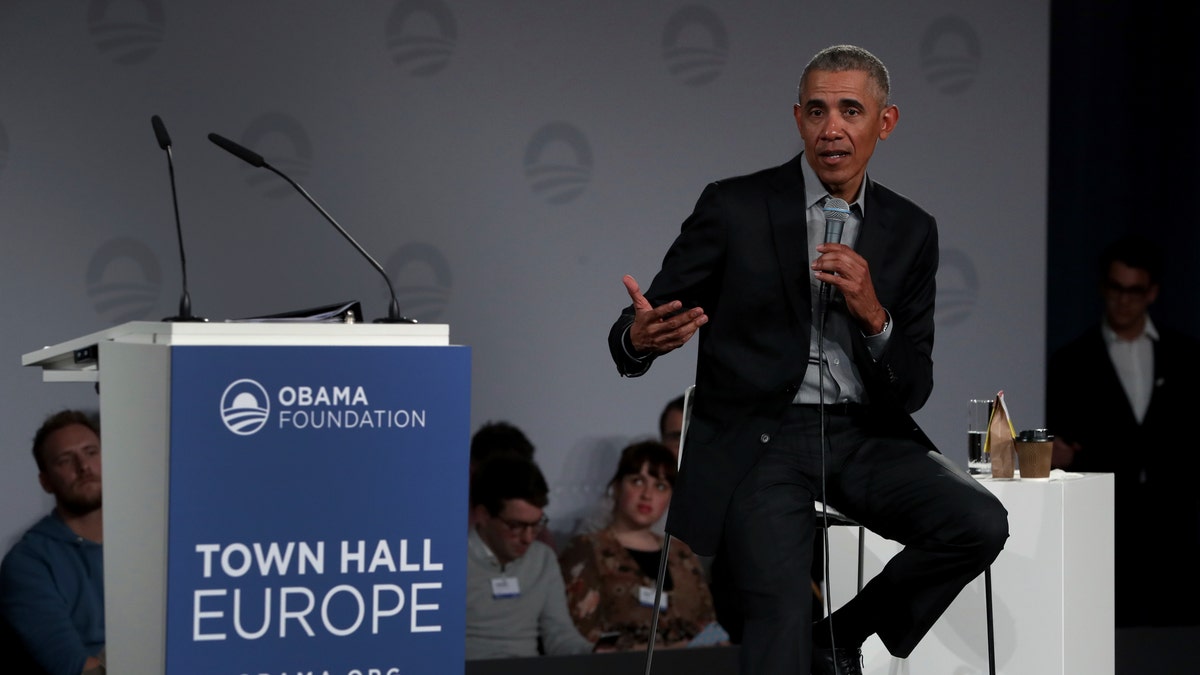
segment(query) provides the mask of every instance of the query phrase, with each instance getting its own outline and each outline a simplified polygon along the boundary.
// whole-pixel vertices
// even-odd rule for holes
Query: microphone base
[[[408,324],[417,324],[418,320],[400,316],[395,318],[385,317],[374,319],[372,323],[381,324],[397,324],[401,323]]]
[[[186,317],[182,316],[175,316],[173,317],[166,317],[161,320],[164,322],[208,322],[208,318],[190,316]]]

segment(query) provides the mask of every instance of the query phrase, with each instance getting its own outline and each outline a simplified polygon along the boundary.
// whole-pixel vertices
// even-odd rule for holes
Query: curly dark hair
[[[532,461],[534,453],[534,447],[523,431],[511,423],[503,421],[489,421],[480,427],[471,438],[470,449],[470,460],[473,465],[484,461],[497,454],[512,454]]]
[[[483,505],[492,516],[497,516],[503,509],[506,500],[521,499],[539,508],[544,508],[548,503],[548,486],[541,471],[533,461],[513,455],[501,454],[492,457],[482,462],[471,478],[470,493],[471,505]]]

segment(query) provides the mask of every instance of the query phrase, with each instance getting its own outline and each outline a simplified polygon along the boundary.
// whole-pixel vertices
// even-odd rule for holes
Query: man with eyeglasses
[[[1128,236],[1113,243],[1102,253],[1099,278],[1104,307],[1103,320],[1051,356],[1048,365],[1046,416],[1048,429],[1055,435],[1054,466],[1072,471],[1114,473],[1116,626],[1200,624],[1200,584],[1195,581],[1194,563],[1200,548],[1200,502],[1190,484],[1199,465],[1192,445],[1180,446],[1177,440],[1200,409],[1200,342],[1152,321],[1148,311],[1160,293],[1162,252],[1144,237]]]
[[[472,479],[471,492],[474,526],[469,533],[466,629],[466,656],[467,660],[588,653],[595,646],[578,632],[568,613],[563,582],[556,555],[551,548],[536,539],[549,523],[543,511],[548,502],[548,487],[536,463],[519,457],[499,456],[487,460],[478,467]]]

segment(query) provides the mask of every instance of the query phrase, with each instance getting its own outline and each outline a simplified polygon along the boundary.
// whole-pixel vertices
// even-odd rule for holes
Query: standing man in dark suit
[[[1192,625],[1200,623],[1200,587],[1194,570],[1200,549],[1199,503],[1193,483],[1199,465],[1192,443],[1179,444],[1200,406],[1200,342],[1152,321],[1148,311],[1160,292],[1162,253],[1149,240],[1135,235],[1116,240],[1103,251],[1099,268],[1100,291],[1104,302],[1104,319],[1052,355],[1048,363],[1046,425],[1055,436],[1054,466],[1074,471],[1114,473],[1114,508],[1116,625],[1120,627],[1156,625]]]
[[[888,71],[876,57],[859,47],[840,45],[818,52],[802,73],[794,115],[805,150],[781,166],[707,185],[645,294],[630,275],[623,279],[632,304],[622,312],[609,334],[610,351],[622,376],[641,376],[657,357],[679,347],[699,331],[695,402],[667,528],[698,553],[727,561],[744,624],[740,659],[743,674],[861,673],[861,643],[877,633],[891,653],[906,657],[960,591],[995,559],[1007,536],[1007,514],[1002,505],[965,472],[944,459],[910,417],[931,394],[937,235],[935,219],[906,198],[871,180],[865,171],[876,144],[894,131],[900,112],[890,103]],[[812,625],[810,571],[815,527],[814,499],[821,499],[879,534],[906,546],[862,592],[829,618]],[[851,205],[842,243],[825,243],[824,204],[831,197]],[[834,289],[827,303],[821,290],[826,283]]]

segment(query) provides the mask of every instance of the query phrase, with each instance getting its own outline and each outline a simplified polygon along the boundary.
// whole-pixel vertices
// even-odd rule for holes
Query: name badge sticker
[[[639,597],[639,605],[646,607],[653,607],[656,589],[652,587],[641,586],[638,591]],[[665,591],[661,596],[659,606],[660,610],[665,611],[668,606],[668,597]]]
[[[494,599],[512,598],[520,596],[519,580],[515,577],[497,577],[491,579],[492,590]]]

